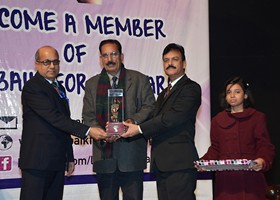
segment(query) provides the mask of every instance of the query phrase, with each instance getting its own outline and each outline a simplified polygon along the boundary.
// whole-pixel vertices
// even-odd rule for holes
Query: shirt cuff
[[[90,129],[91,128],[89,128],[85,135],[87,137],[89,133]]]
[[[143,133],[141,129],[140,125],[138,125],[138,129],[140,134],[144,134]]]

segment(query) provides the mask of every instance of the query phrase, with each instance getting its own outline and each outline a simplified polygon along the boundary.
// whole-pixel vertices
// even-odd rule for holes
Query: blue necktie
[[[68,102],[68,99],[66,95],[59,87],[56,82],[52,82],[52,85],[57,92],[60,98],[62,99],[66,99]]]

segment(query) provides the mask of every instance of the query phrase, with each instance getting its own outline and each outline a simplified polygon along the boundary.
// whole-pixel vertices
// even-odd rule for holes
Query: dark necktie
[[[165,96],[166,98],[170,93],[171,87],[172,87],[171,83],[169,83],[166,91]]]
[[[56,82],[52,82],[52,85],[57,92],[60,98],[62,99],[66,99],[68,102],[68,98],[67,98],[65,93],[60,89]]]
[[[112,85],[112,89],[116,89],[117,87],[117,82],[116,82],[118,78],[115,76],[112,77],[113,84]]]

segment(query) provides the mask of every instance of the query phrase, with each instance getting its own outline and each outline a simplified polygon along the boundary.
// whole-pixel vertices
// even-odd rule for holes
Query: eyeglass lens
[[[105,53],[101,55],[103,58],[109,58],[107,57],[112,56],[114,58],[120,54],[117,52],[112,52],[110,53]]]
[[[38,62],[43,64],[45,66],[50,66],[52,62],[54,66],[55,66],[59,65],[60,61],[60,60],[55,59],[57,60],[52,60],[38,61]]]

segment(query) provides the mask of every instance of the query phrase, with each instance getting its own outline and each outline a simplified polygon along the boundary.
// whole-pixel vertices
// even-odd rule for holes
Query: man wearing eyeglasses
[[[83,111],[83,119],[86,125],[95,127],[99,127],[105,130],[107,120],[108,110],[107,100],[108,96],[107,91],[112,88],[123,89],[124,93],[124,120],[129,123],[141,123],[149,119],[153,109],[155,100],[153,92],[147,76],[139,72],[125,68],[123,62],[124,56],[121,45],[118,40],[109,39],[101,41],[99,46],[100,56],[100,62],[103,68],[100,74],[93,77],[86,81]],[[147,159],[147,141],[141,136],[128,139],[116,138],[109,140],[104,140],[98,141],[93,144],[93,171],[96,172],[99,191],[101,200],[115,200],[119,199],[119,189],[122,188],[123,199],[143,200],[143,171],[146,167]]]
[[[64,87],[56,80],[60,67],[59,56],[57,50],[50,46],[43,46],[36,51],[35,58],[35,64],[37,72],[24,86],[22,93],[23,123],[23,127],[20,151],[19,166],[22,172],[21,189],[20,200],[54,200],[62,199],[63,193],[64,175],[70,176],[74,170],[74,161],[71,134],[81,138],[85,138],[89,135],[96,140],[105,139],[107,135],[104,130],[97,128],[93,128],[75,121],[70,118],[70,112],[67,98]]]

